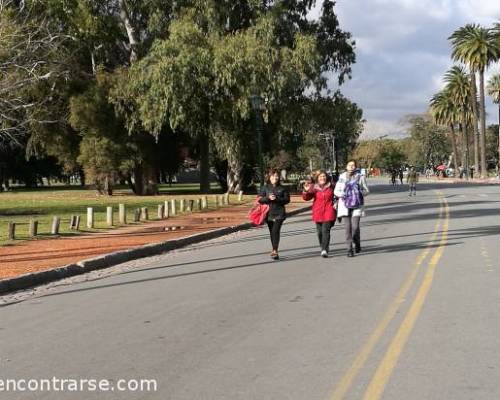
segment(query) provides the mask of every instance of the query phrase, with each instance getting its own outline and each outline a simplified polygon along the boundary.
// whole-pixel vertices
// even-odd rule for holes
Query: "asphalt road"
[[[17,303],[0,307],[0,399],[123,399],[228,400],[251,399],[336,400],[340,399],[437,400],[492,400],[500,398],[500,202],[500,186],[420,185],[418,195],[409,199],[406,192],[375,184],[367,200],[367,216],[362,221],[363,253],[352,259],[346,258],[342,224],[334,228],[332,257],[322,260],[309,214],[289,219],[284,226],[280,262],[268,259],[269,245],[266,230],[258,229],[186,248],[181,251],[115,268],[105,276],[91,275],[16,297]],[[155,379],[158,391],[62,392],[1,392],[3,379],[38,379],[54,377],[62,379],[107,379],[115,386],[120,379]]]

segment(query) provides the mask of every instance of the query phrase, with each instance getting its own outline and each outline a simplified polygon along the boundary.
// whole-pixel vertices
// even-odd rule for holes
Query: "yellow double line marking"
[[[447,240],[447,234],[449,222],[449,208],[446,200],[441,198],[439,215],[429,245],[423,250],[387,311],[363,346],[348,370],[341,379],[332,395],[330,400],[339,400],[343,399],[370,355],[399,309],[418,274],[419,269],[429,254],[438,234],[444,211],[445,217],[443,225],[442,234],[438,248],[430,260],[426,274],[408,313],[391,343],[386,353],[364,395],[364,400],[374,400],[379,399],[389,379],[411,331],[419,314],[432,283],[436,266],[443,253]]]

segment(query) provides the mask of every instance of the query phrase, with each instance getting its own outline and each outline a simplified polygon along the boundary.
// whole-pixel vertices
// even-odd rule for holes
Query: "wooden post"
[[[140,218],[147,221],[149,219],[148,208],[146,207],[142,207],[141,210],[141,214]]]
[[[141,213],[141,209],[136,209],[134,212],[134,222],[139,222],[140,220]]]
[[[194,200],[190,199],[191,200],[188,200],[187,210],[188,212],[192,212],[194,208]]]
[[[238,201],[241,202],[243,201],[243,191],[239,191],[238,196]]]
[[[107,225],[108,227],[112,227],[114,224],[114,218],[113,207],[112,206],[108,206],[107,209],[107,219],[106,217]]]
[[[71,215],[70,220],[69,226],[69,230],[73,230],[74,228],[74,226],[76,221],[76,217],[75,215]]]
[[[207,209],[208,207],[208,201],[207,196],[203,196],[201,200],[202,204],[201,203],[202,209]]]
[[[179,212],[182,213],[185,211],[185,200],[183,199],[180,200],[179,208]]]
[[[176,215],[176,201],[177,200],[173,199],[171,201],[171,215],[174,216]]]
[[[224,195],[220,195],[219,198],[219,205],[221,205],[221,206],[225,205],[225,199]]]
[[[164,219],[164,206],[165,205],[162,204],[158,205],[158,212],[157,214],[159,220]]]
[[[195,203],[196,204],[196,208],[199,212],[201,209],[201,200],[202,199],[198,198]]]
[[[121,225],[125,225],[126,223],[126,209],[125,204],[119,204],[119,222]]]
[[[30,220],[29,231],[29,236],[31,237],[35,237],[37,236],[38,226],[38,221],[32,219]]]
[[[214,203],[214,207],[217,208],[219,207],[219,199],[218,195],[214,195],[213,197]]]
[[[9,222],[8,227],[8,239],[11,240],[15,240],[15,230],[16,224],[13,222]]]
[[[53,235],[57,235],[59,234],[60,224],[60,217],[55,216],[52,221],[51,234]]]
[[[75,222],[74,229],[78,231],[80,226],[80,221],[81,219],[80,215],[77,215],[75,219]]]
[[[167,219],[169,218],[169,202],[167,199],[164,203],[164,218]]]
[[[225,205],[229,205],[229,201],[230,197],[229,198],[229,193],[225,193],[224,196],[224,201]]]
[[[87,210],[87,228],[91,229],[94,228],[94,210],[92,207],[88,207]]]

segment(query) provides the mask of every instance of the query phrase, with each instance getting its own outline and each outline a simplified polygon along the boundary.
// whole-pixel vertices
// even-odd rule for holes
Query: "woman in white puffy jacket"
[[[341,218],[345,220],[347,251],[348,249],[347,257],[354,257],[354,251],[358,254],[361,250],[360,221],[361,217],[364,216],[364,197],[369,194],[369,189],[366,183],[365,177],[356,171],[357,165],[356,161],[350,160],[346,167],[346,172],[342,173],[335,187],[334,194],[338,199],[337,214],[337,218]]]

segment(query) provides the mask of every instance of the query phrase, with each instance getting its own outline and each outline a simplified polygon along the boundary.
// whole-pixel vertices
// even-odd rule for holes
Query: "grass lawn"
[[[67,235],[78,234],[68,228],[71,215],[81,215],[80,232],[98,231],[104,229],[109,229],[106,224],[106,206],[113,206],[115,211],[114,222],[118,226],[118,204],[122,203],[126,205],[128,225],[132,225],[134,210],[141,207],[148,207],[149,219],[156,219],[158,206],[173,198],[195,199],[203,196],[196,193],[197,185],[174,184],[171,188],[166,185],[160,186],[160,196],[136,196],[126,189],[116,190],[113,196],[98,196],[94,190],[87,190],[76,187],[46,188],[34,189],[20,189],[10,192],[0,193],[0,246],[13,243],[8,238],[8,222],[16,222],[16,239],[28,239],[28,224],[31,218],[38,221],[38,236],[49,235],[53,216],[61,217],[60,235]],[[95,229],[86,229],[86,221],[87,207],[94,207]],[[208,207],[214,209],[213,195],[208,195]],[[229,201],[233,204],[237,203],[237,195],[232,195]],[[244,201],[254,198],[254,196],[244,196]]]

